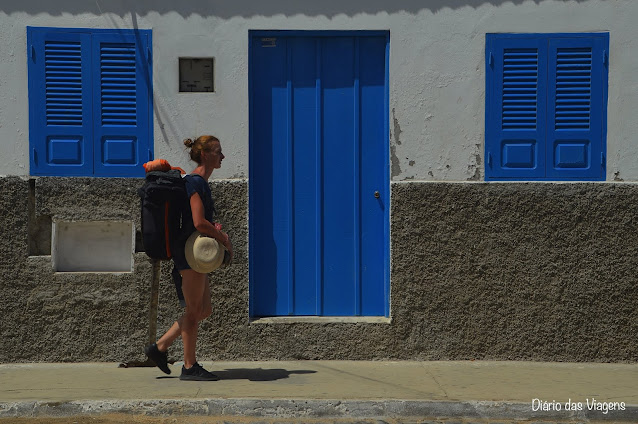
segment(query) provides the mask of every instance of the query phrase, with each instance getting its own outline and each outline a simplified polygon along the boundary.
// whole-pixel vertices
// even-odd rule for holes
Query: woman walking
[[[180,377],[181,380],[213,381],[219,379],[196,362],[196,345],[199,322],[212,314],[211,295],[208,274],[199,273],[191,268],[186,259],[184,249],[185,244],[183,241],[173,254],[173,261],[182,278],[182,289],[186,306],[185,312],[157,342],[145,347],[145,353],[164,373],[171,374],[167,359],[167,350],[178,337],[182,337],[184,349],[184,363]],[[197,167],[185,179],[185,185],[190,204],[191,216],[182,217],[182,226],[186,229],[188,235],[196,230],[207,236],[214,238],[229,251],[231,261],[233,254],[232,245],[227,234],[218,229],[213,223],[214,205],[208,181],[214,169],[219,169],[224,158],[219,139],[210,135],[202,135],[195,140],[187,139],[183,142],[190,151],[190,158],[197,163]]]

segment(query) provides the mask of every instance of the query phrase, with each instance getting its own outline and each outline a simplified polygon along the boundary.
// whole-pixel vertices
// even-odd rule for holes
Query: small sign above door
[[[276,38],[261,38],[262,47],[276,47]]]

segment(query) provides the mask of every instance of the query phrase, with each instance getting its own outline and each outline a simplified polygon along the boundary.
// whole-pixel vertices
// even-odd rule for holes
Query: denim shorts
[[[172,257],[175,268],[180,271],[187,269],[191,269],[186,259],[185,254],[185,245],[178,246],[174,246],[173,251],[173,255]]]

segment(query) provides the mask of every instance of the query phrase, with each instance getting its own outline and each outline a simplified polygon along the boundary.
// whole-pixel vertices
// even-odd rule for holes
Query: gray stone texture
[[[213,315],[200,325],[198,355],[202,360],[281,359],[392,359],[453,360],[470,359],[626,362],[638,357],[638,296],[637,283],[638,243],[636,237],[638,185],[625,183],[396,183],[392,185],[391,220],[391,323],[251,323],[248,311],[248,198],[247,181],[212,181],[219,219],[232,238],[236,252],[234,266],[211,273]],[[0,345],[0,362],[59,361],[143,361],[141,349],[148,339],[151,265],[143,252],[135,253],[135,272],[122,274],[54,273],[49,255],[30,255],[29,233],[51,220],[132,220],[139,232],[139,199],[136,192],[143,179],[49,178],[24,179],[6,176],[0,179],[0,240],[2,251],[0,258],[3,320]],[[157,332],[164,332],[181,313],[170,277],[171,263],[162,263]],[[178,341],[170,350],[171,358],[181,360],[181,345]],[[30,185],[35,192],[29,202]]]
[[[83,221],[100,220],[133,220],[139,229],[139,200],[136,205],[135,192],[142,180],[75,178],[39,178],[34,180],[34,205],[29,205],[29,181],[11,177],[1,179],[2,252],[1,271],[3,321],[0,362],[115,361],[130,357],[139,357],[140,345],[148,338],[149,290],[150,264],[143,253],[135,253],[135,268],[133,273],[53,273],[50,255],[30,255],[28,247],[28,232],[40,216],[50,216],[54,219]],[[50,235],[51,230],[39,228]]]
[[[149,417],[158,416],[196,416],[229,417],[232,421],[242,417],[241,422],[253,423],[255,418],[291,420],[287,422],[302,422],[309,419],[312,423],[333,422],[322,420],[333,419],[357,420],[376,419],[389,419],[393,422],[432,423],[447,423],[456,422],[468,424],[474,422],[502,423],[506,422],[547,423],[603,422],[626,423],[633,422],[637,408],[629,407],[624,413],[612,416],[584,411],[577,413],[565,411],[530,412],[528,404],[484,401],[454,401],[354,400],[276,399],[184,399],[134,400],[90,400],[57,402],[53,403],[33,401],[17,402],[0,402],[0,418],[15,417],[59,417],[96,416],[115,413]],[[463,421],[448,421],[459,419]]]
[[[392,233],[392,309],[397,329],[403,339],[396,357],[412,356],[427,359],[496,359],[560,361],[634,361],[638,352],[638,344],[633,336],[638,329],[638,292],[635,281],[638,258],[636,237],[638,186],[631,184],[584,183],[570,184],[519,183],[436,184],[398,184],[393,186]]]

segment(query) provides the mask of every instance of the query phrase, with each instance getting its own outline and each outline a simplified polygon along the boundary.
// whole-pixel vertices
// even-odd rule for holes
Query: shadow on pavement
[[[281,380],[285,378],[289,378],[292,374],[313,374],[317,372],[313,370],[294,370],[290,371],[280,368],[265,369],[261,368],[241,368],[227,369],[222,371],[210,368],[210,372],[218,376],[220,380],[238,380],[261,381],[270,381]],[[159,380],[173,378],[179,378],[179,374],[174,375],[163,375],[156,378]]]
[[[252,369],[248,368],[237,368],[239,369],[213,370],[212,372],[219,376],[221,380],[246,379],[250,381],[272,381],[289,378],[293,374],[311,374],[317,372],[313,370],[293,370],[289,371],[285,369],[268,369],[256,368]]]
[[[289,378],[293,374],[310,374],[318,372],[314,370],[291,370],[291,371],[284,369],[241,368],[236,369],[216,370],[212,368],[209,370],[221,378],[219,380],[236,380],[245,379],[251,381],[272,381]],[[170,376],[166,375],[157,377],[157,379],[164,379],[179,378],[179,374]]]

